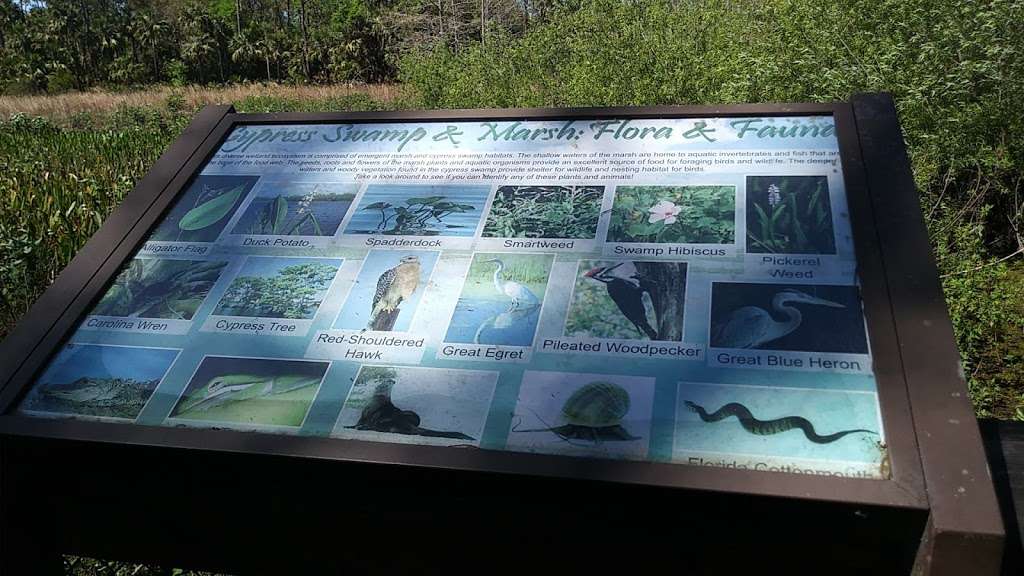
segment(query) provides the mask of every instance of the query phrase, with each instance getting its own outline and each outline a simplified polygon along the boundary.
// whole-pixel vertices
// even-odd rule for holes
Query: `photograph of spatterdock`
[[[346,329],[386,331],[408,331],[440,252],[430,251],[397,251],[375,250],[369,252],[334,324],[335,329]]]
[[[609,242],[658,243],[732,244],[735,239],[736,188],[732,186],[624,186],[616,189],[607,238]]]
[[[495,388],[498,373],[488,371],[378,366],[362,366],[345,402],[334,430],[334,436],[381,442],[442,445],[479,445]]]
[[[683,462],[692,451],[705,453],[783,456],[878,463],[882,456],[877,397],[874,393],[808,389],[691,383],[683,382],[678,385],[675,434],[675,452]]]
[[[836,250],[828,185],[826,176],[747,176],[746,181],[746,206],[747,230],[746,249],[748,253],[835,254]]]
[[[710,346],[717,348],[741,348],[766,350],[864,354],[868,352],[861,300],[857,286],[769,284],[713,282],[712,287]]]
[[[507,450],[615,458],[645,459],[649,445],[653,404],[654,378],[599,374],[525,371],[506,445]]]
[[[225,268],[226,261],[201,261],[135,258],[129,262],[91,312],[92,314],[110,316],[191,320]]]
[[[213,314],[231,316],[294,319],[312,319],[327,293],[342,263],[343,259],[267,257],[249,256],[219,301]]]
[[[470,266],[445,338],[445,342],[456,343],[521,346],[531,346],[535,334],[553,260],[552,254],[475,253]]]
[[[159,241],[201,242],[214,242],[258,179],[257,176],[210,176],[197,177],[184,193],[177,199],[174,205],[148,239]]]
[[[330,362],[239,357],[206,356],[200,364],[170,414],[169,418],[275,426],[297,427],[301,425],[329,367]]]
[[[593,338],[682,341],[683,321],[686,294],[687,266],[686,262],[654,262],[622,260],[608,261],[580,260],[564,331],[565,336]]]
[[[264,182],[247,208],[230,232],[235,235],[329,236],[334,235],[351,206],[359,187],[355,183],[322,183]]]
[[[19,407],[20,411],[132,419],[136,418],[167,372],[179,353],[177,349],[152,348],[83,344],[68,344],[58,353]]]
[[[503,238],[544,238],[591,239],[596,236],[601,204],[604,193],[604,186],[503,186],[498,188],[484,225],[483,236]]]
[[[368,186],[345,229],[345,234],[371,234],[413,236],[441,236],[470,237],[474,236],[490,191],[489,186],[457,185],[402,185],[381,184]]]

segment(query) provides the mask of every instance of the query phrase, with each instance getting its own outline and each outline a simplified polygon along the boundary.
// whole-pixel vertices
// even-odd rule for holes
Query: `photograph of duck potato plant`
[[[214,242],[257,181],[259,176],[206,176],[200,175],[181,196],[151,235],[149,240],[160,241],[193,242]]]
[[[264,425],[297,427],[302,424],[329,366],[329,362],[238,357],[205,356],[170,414],[169,418]]]
[[[67,344],[55,357],[19,407],[22,412],[41,412],[54,414],[135,419],[141,411],[178,355],[179,350],[175,349],[79,344]]]
[[[127,317],[191,320],[224,270],[227,262],[135,258],[129,262],[90,313],[96,315]]]
[[[337,259],[260,257],[249,257],[218,303],[213,314],[230,316],[291,319],[296,320],[312,319],[327,293],[343,260]]]
[[[483,229],[483,237],[500,238],[544,238],[591,239],[596,236],[601,204],[604,192],[604,186],[502,186],[497,190]]]
[[[730,244],[735,241],[735,226],[736,190],[734,186],[703,186],[625,186],[616,188],[615,196],[607,238],[608,242],[653,243]]]
[[[346,234],[372,234],[410,236],[445,236],[470,237],[474,235],[490,190],[489,186],[453,185],[387,185],[369,185],[345,230]]]
[[[333,236],[352,204],[359,185],[350,183],[314,183],[275,182],[262,184],[255,197],[230,232],[234,235]]]
[[[646,340],[681,341],[683,334],[683,316],[685,304],[687,264],[683,262],[605,261],[581,260],[579,265],[564,331],[566,336],[592,338]]]
[[[828,184],[826,176],[747,176],[746,181],[746,206],[747,230],[746,249],[748,253],[831,254],[836,252]]]

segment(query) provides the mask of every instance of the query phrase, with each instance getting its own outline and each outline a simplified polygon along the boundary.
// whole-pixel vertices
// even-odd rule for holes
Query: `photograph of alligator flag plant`
[[[735,239],[735,227],[736,189],[732,186],[710,186],[625,186],[616,188],[613,207],[607,237],[608,242],[653,243],[732,244]]]
[[[836,252],[828,184],[826,176],[747,176],[746,181],[746,208],[747,230],[746,249],[748,253],[831,254]]]
[[[91,312],[96,315],[127,317],[191,320],[228,264],[222,261],[201,261],[137,258],[130,261]]]
[[[359,187],[355,183],[321,183],[263,182],[255,196],[231,231],[233,235],[329,236],[334,235],[351,206]]]
[[[370,234],[412,236],[445,236],[468,237],[474,236],[490,191],[490,186],[456,185],[400,185],[383,184],[368,186],[345,230],[345,234]]]
[[[380,366],[362,366],[349,393],[339,416],[333,436],[381,442],[441,445],[479,445],[499,373],[490,371]]]
[[[858,287],[837,285],[808,285],[712,282],[710,347],[834,353],[867,354],[868,348],[861,300]]]
[[[312,319],[327,293],[343,261],[338,259],[266,257],[248,257],[212,313],[218,315],[246,317],[301,319]]]
[[[608,261],[580,260],[564,330],[564,336],[613,339],[666,340],[681,341],[683,334],[683,318],[686,296],[687,266],[685,262],[632,261],[626,260]]]
[[[181,351],[174,349],[84,344],[72,344],[65,346],[56,356],[20,405],[19,411],[57,415],[119,418],[135,420]]]
[[[535,334],[554,256],[546,254],[475,253],[447,331],[445,342],[458,343],[521,346],[531,346]]]
[[[483,237],[512,238],[546,238],[591,239],[596,236],[601,204],[604,192],[604,186],[503,186],[498,188],[487,217],[483,231]]]
[[[185,242],[214,242],[257,181],[259,176],[243,176],[201,175],[196,178],[150,235],[149,240]]]
[[[329,367],[330,362],[300,360],[213,356],[205,356],[170,414],[169,418],[273,426],[300,427]]]

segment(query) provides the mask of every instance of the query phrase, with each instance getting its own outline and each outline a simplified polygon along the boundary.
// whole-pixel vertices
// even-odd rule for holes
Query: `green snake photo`
[[[819,435],[809,420],[799,416],[790,416],[769,420],[760,420],[754,417],[747,407],[739,403],[729,403],[710,414],[701,406],[687,400],[685,404],[692,411],[698,414],[703,422],[708,423],[716,422],[735,415],[745,430],[751,434],[760,435],[773,435],[796,428],[800,429],[809,441],[819,444],[826,444],[834,442],[847,435],[859,432],[878,435],[874,431],[863,429],[857,429],[845,430],[826,435]]]

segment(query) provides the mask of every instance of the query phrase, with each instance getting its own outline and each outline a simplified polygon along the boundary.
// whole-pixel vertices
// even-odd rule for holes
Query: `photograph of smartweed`
[[[746,206],[747,230],[746,249],[748,253],[832,254],[836,252],[828,184],[826,176],[747,176],[746,181]]]
[[[649,443],[653,403],[654,378],[621,375],[526,371],[523,377],[506,446],[507,450],[615,458],[646,458]]]
[[[331,285],[343,260],[337,259],[268,257],[248,257],[241,269],[217,304],[213,314],[230,316],[297,319],[312,319]]]
[[[425,290],[439,254],[433,251],[404,251],[374,250],[367,254],[357,277],[334,324],[335,329],[345,329],[385,331],[407,331]]]
[[[264,182],[230,233],[237,235],[329,236],[334,235],[352,204],[359,185],[350,183],[320,183]]]
[[[712,282],[710,346],[718,348],[743,348],[768,350],[863,354],[868,352],[861,300],[857,286],[771,284]]]
[[[732,186],[625,186],[616,188],[607,239],[611,242],[721,244],[732,244],[735,239],[736,188]]]
[[[687,264],[683,262],[607,261],[581,260],[579,265],[564,332],[566,336],[613,339],[664,340],[681,341],[683,333],[683,318],[686,295],[686,282]]]
[[[205,356],[170,414],[170,418],[251,424],[297,427],[301,425],[329,366],[329,362],[238,357]]]
[[[445,337],[445,342],[458,343],[523,346],[532,345],[554,255],[545,254],[475,253]]]
[[[484,225],[483,236],[503,238],[546,238],[591,239],[596,236],[601,204],[604,192],[604,186],[501,186],[497,191]]]
[[[178,349],[151,348],[81,344],[68,344],[55,357],[20,406],[19,410],[60,414],[135,419],[159,384],[179,353]]]
[[[368,186],[345,230],[345,234],[370,234],[416,236],[443,236],[470,237],[474,236],[490,191],[489,186],[455,185],[401,185],[382,184]]]
[[[129,262],[91,312],[96,315],[148,318],[191,320],[225,268],[227,262],[135,258]]]
[[[203,242],[214,242],[251,189],[258,180],[258,176],[206,176],[200,175],[179,198],[148,239],[158,241]]]
[[[497,373],[488,371],[379,366],[362,366],[348,395],[334,430],[334,436],[382,442],[445,445],[479,445],[497,379]]]

